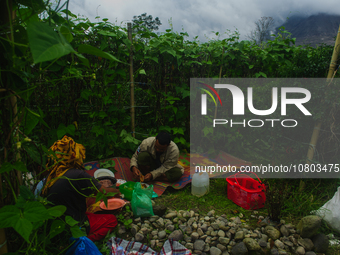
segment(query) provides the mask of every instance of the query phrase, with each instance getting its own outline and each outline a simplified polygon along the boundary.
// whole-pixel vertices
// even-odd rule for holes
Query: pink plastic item
[[[106,207],[104,202],[101,202],[100,204],[100,208],[104,210],[115,210],[123,207],[126,203],[124,200],[117,198],[110,198],[112,199],[108,199],[107,204],[108,206]]]

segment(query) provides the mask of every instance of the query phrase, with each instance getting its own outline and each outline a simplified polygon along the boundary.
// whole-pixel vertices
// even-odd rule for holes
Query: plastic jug
[[[194,195],[198,197],[200,197],[208,193],[209,191],[209,176],[207,172],[196,172],[192,177],[192,188],[191,192],[193,196]]]

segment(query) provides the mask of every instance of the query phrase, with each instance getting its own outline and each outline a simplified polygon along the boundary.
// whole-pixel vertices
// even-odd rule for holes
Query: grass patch
[[[163,195],[153,200],[158,204],[166,205],[169,208],[177,210],[189,210],[194,209],[198,210],[201,215],[203,215],[212,210],[215,210],[215,214],[218,215],[226,214],[229,217],[238,216],[241,212],[245,218],[250,215],[252,211],[246,210],[240,207],[227,198],[227,183],[225,179],[210,179],[209,193],[201,197],[196,197],[191,194],[191,184],[186,185],[183,189],[178,190],[171,188],[167,188]],[[259,209],[259,214],[266,214],[266,209]]]
[[[279,181],[288,183],[288,195],[283,204],[281,215],[281,218],[294,224],[297,224],[300,219],[305,216],[310,214],[310,212],[319,208],[330,199],[332,198],[340,183],[338,179],[307,179],[303,180],[291,179],[283,179],[279,180],[273,179],[266,180],[273,186]],[[191,194],[191,184],[186,185],[183,189],[178,190],[171,188],[167,188],[165,192],[159,198],[153,199],[157,204],[166,205],[169,209],[180,210],[198,209],[200,214],[205,214],[211,210],[215,210],[216,214],[220,215],[225,214],[229,217],[238,216],[240,212],[246,217],[250,215],[252,211],[243,209],[227,198],[227,183],[225,179],[210,179],[209,193],[199,198]],[[266,216],[268,214],[266,206],[263,208],[257,210],[260,215]]]

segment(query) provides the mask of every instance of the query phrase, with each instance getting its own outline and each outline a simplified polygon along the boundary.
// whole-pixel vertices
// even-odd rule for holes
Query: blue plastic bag
[[[66,255],[102,255],[102,254],[98,249],[94,243],[88,238],[85,236],[83,236],[79,238],[71,238],[71,241],[77,240],[76,241],[69,249],[65,254]]]

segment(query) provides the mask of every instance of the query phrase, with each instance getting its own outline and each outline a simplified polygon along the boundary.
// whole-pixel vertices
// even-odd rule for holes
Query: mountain
[[[292,33],[292,37],[296,39],[296,45],[306,45],[316,46],[325,43],[325,44],[334,45],[336,36],[339,28],[340,22],[340,15],[334,15],[322,13],[317,14],[309,16],[294,16],[290,17],[287,21],[280,26],[276,28],[277,32],[279,27],[284,26],[286,30]]]

